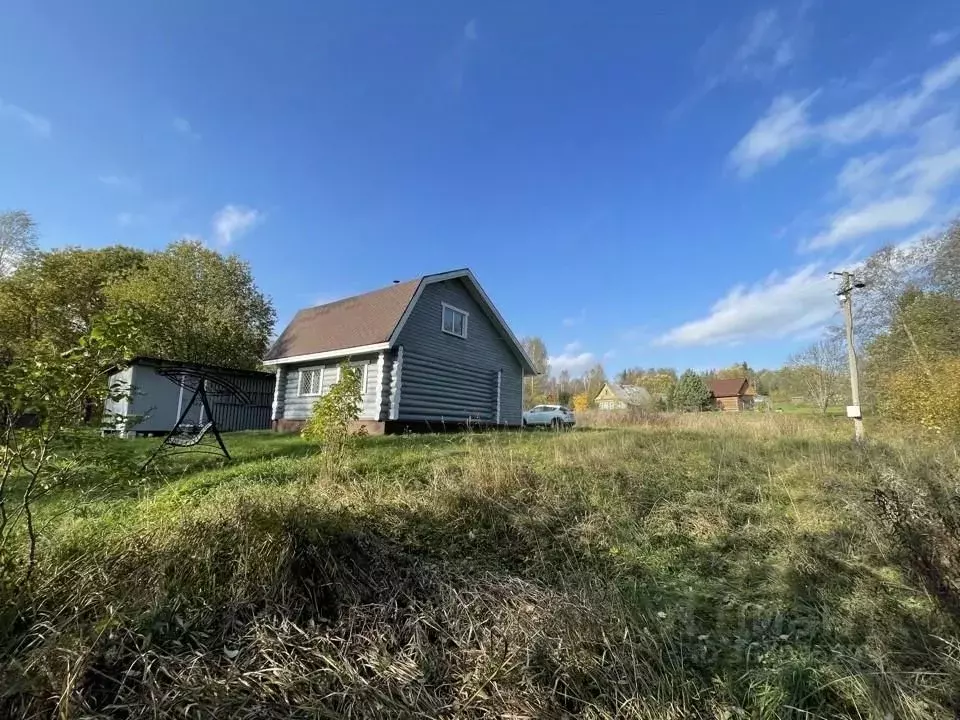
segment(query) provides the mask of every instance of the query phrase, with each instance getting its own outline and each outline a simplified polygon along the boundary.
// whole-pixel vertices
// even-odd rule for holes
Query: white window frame
[[[313,367],[301,368],[298,373],[298,397],[320,397],[323,393],[324,376],[325,366],[311,366]],[[303,387],[304,379],[304,372],[310,372],[319,373],[319,381],[318,392],[304,392]]]
[[[361,396],[366,397],[366,392],[368,376],[368,371],[369,363],[366,361],[349,362],[350,367],[360,368],[361,370],[360,386]],[[341,369],[338,365],[338,382],[341,375]]]
[[[341,377],[341,367],[339,364],[335,366],[312,366],[299,369],[298,374],[298,380],[297,395],[300,397],[319,397],[325,394]],[[304,373],[311,372],[319,373],[320,380],[317,392],[303,392]],[[365,397],[368,378],[368,372],[369,362],[351,362],[350,365],[361,369],[361,392]],[[325,383],[326,377],[326,371],[332,367],[336,367],[336,378],[329,384]]]
[[[441,320],[441,329],[444,333],[463,339],[467,339],[468,335],[468,330],[469,312],[457,307],[444,302],[442,303]],[[445,314],[448,309],[456,313],[460,313],[463,317],[463,335],[457,333],[452,330],[447,330],[445,326]]]

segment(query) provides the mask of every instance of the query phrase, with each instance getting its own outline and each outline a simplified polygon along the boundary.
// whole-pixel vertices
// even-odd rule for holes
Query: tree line
[[[122,315],[136,323],[137,338],[131,349],[133,354],[248,369],[257,368],[270,340],[276,316],[272,303],[256,286],[249,265],[235,256],[226,256],[193,240],[180,240],[154,252],[118,245],[96,248],[70,247],[40,251],[36,224],[27,212],[17,211],[0,214],[0,363],[47,353],[65,352],[74,347],[100,323]]]
[[[866,412],[897,418],[938,430],[960,430],[960,220],[917,242],[881,248],[853,269],[866,286],[854,292],[855,344],[861,367],[861,400]],[[704,395],[707,381],[716,378],[748,378],[755,392],[773,402],[802,402],[825,413],[829,407],[849,404],[849,374],[844,328],[830,325],[811,345],[792,355],[782,367],[755,369],[745,362],[706,372],[685,371],[681,374],[671,367],[629,367],[614,375],[615,383],[643,386],[661,408],[687,408],[710,405]],[[542,375],[525,380],[525,405],[549,402],[590,406],[608,376],[599,363],[577,378],[564,371],[551,375],[548,350],[541,338],[525,338],[524,345]]]

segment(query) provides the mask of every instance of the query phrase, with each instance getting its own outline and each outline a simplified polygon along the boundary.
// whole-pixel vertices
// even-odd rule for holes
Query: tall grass
[[[852,447],[844,422],[785,416],[738,417],[709,414],[652,420],[638,429],[371,438],[338,476],[327,475],[293,440],[264,435],[235,438],[237,464],[175,465],[169,480],[60,518],[47,537],[34,583],[6,592],[0,634],[0,717],[582,717],[607,718],[953,717],[960,694],[960,656],[954,618],[913,569],[894,526],[876,510],[875,490],[891,483],[957,484],[960,461],[948,442],[889,434],[863,450]],[[51,499],[50,513],[63,513],[63,499]]]

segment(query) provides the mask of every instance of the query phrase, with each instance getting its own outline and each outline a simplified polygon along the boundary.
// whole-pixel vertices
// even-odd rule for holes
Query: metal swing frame
[[[183,390],[193,390],[193,394],[178,418],[174,426],[165,436],[160,445],[142,465],[141,470],[145,469],[162,453],[167,457],[180,454],[191,453],[223,455],[228,460],[232,459],[220,433],[210,404],[207,386],[208,380],[212,386],[211,393],[215,395],[231,396],[247,404],[251,403],[249,396],[234,383],[210,370],[196,367],[184,366],[160,369],[156,372],[165,377]],[[185,428],[197,428],[193,423],[185,423],[186,418],[198,399],[207,420],[199,429],[193,437],[180,441]],[[220,450],[211,445],[200,445],[208,432],[212,433]],[[165,452],[166,448],[180,448]]]

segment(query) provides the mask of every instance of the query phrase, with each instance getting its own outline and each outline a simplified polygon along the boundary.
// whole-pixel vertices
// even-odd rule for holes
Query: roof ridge
[[[417,283],[421,282],[425,276],[420,276],[409,280],[399,281],[395,281],[388,285],[352,295],[344,297],[324,303],[309,306],[299,309],[298,312],[319,308],[326,307],[354,299],[359,298],[379,292],[402,285],[416,282]]]

